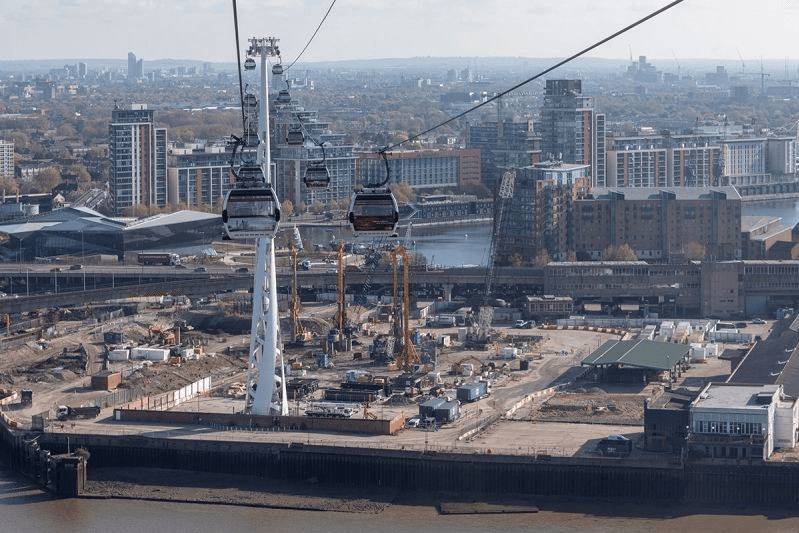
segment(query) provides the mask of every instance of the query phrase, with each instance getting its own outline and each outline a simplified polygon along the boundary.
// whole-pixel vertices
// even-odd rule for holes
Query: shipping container
[[[434,416],[437,422],[442,424],[445,423],[450,423],[456,420],[459,415],[459,402],[445,402],[434,409]]]
[[[459,401],[464,402],[471,402],[476,401],[488,395],[487,383],[483,382],[476,382],[467,384],[459,386],[456,390],[456,396]]]
[[[435,409],[447,402],[444,398],[437,397],[439,398],[433,398],[419,405],[419,414],[422,418],[427,417],[435,417]]]

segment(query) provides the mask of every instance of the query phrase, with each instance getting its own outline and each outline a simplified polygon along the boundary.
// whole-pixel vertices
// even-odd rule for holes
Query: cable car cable
[[[243,130],[246,131],[246,122],[244,104],[244,96],[243,83],[241,69],[241,58],[239,39],[239,33],[237,15],[237,5],[236,0],[232,0],[233,8],[236,48],[238,71],[239,85],[241,108],[242,122]]]
[[[328,16],[336,2],[336,0],[333,0],[330,6],[316,29],[304,47],[293,61],[289,65],[289,66],[284,68],[284,72],[288,71],[293,67],[303,54],[309,46],[326,20]]]
[[[685,0],[674,0],[674,1],[610,35],[533,76],[498,94],[426,130],[411,136],[407,139],[385,147],[381,150],[387,150],[401,146],[454,121],[502,97],[576,59],[598,47],[672,8]]]

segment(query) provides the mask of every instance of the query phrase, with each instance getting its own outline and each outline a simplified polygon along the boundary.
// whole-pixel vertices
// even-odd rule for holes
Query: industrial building
[[[30,261],[36,258],[67,256],[84,258],[101,255],[110,256],[122,261],[126,255],[146,250],[188,251],[209,245],[222,234],[221,218],[217,214],[188,211],[180,211],[133,221],[110,218],[86,208],[64,208],[34,216],[16,220],[0,226],[0,233],[8,235],[9,239],[0,249],[0,261]]]
[[[737,460],[768,459],[776,448],[793,448],[796,444],[797,421],[799,417],[799,404],[796,399],[785,396],[782,385],[751,385],[720,383],[708,383],[691,405],[689,431],[687,439],[689,453],[696,456]]]
[[[636,340],[607,341],[583,359],[582,365],[591,367],[591,374],[596,381],[617,383],[646,383],[650,381],[670,381],[675,376],[681,375],[688,363],[688,355],[691,349],[687,345],[636,339]]]

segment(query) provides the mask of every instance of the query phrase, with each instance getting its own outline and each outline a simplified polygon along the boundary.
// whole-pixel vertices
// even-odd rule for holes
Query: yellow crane
[[[292,297],[290,311],[290,317],[293,329],[292,333],[294,342],[303,343],[310,341],[312,339],[312,335],[302,324],[299,314],[300,307],[298,293],[297,264],[298,249],[294,245],[290,245],[290,251],[292,262]]]

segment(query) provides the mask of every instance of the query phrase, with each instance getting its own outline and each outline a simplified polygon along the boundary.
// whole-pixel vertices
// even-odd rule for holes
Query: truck
[[[56,419],[61,420],[92,419],[97,417],[102,409],[98,406],[74,407],[62,405],[57,407],[56,415]]]
[[[140,252],[137,257],[138,264],[148,265],[176,266],[181,264],[179,255],[175,253],[165,252]]]

